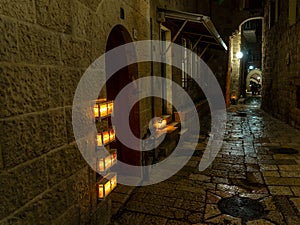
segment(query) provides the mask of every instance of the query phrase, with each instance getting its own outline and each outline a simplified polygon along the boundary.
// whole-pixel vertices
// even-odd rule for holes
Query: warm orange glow
[[[116,149],[113,149],[109,150],[109,155],[106,155],[107,153],[104,154],[107,156],[99,156],[97,164],[98,164],[97,169],[100,172],[104,172],[114,165],[117,161],[117,151]]]
[[[106,168],[110,168],[112,165],[112,159],[111,155],[110,155],[106,157],[105,160],[105,166]]]
[[[98,184],[98,197],[99,199],[103,199],[110,194],[113,189],[117,186],[117,178],[115,173],[110,173],[112,174],[109,174],[101,180],[100,181]]]
[[[114,164],[117,160],[117,150],[115,149],[113,149],[111,154],[112,158],[112,163]]]
[[[100,172],[104,172],[105,170],[105,162],[103,158],[101,159],[99,159],[98,165],[98,169]]]
[[[98,198],[103,199],[105,196],[104,190],[103,189],[104,185],[103,184],[99,184],[98,187]]]
[[[115,139],[115,133],[114,129],[111,129],[110,132],[109,137],[110,135],[110,141],[116,140]]]
[[[108,115],[107,112],[107,107],[106,103],[102,103],[104,104],[100,104],[100,116],[103,117],[104,117]]]
[[[99,147],[103,145],[102,138],[102,133],[98,133],[97,136],[97,146],[99,146]]]
[[[94,109],[94,117],[97,118],[99,117],[99,108],[97,104],[95,104]]]
[[[115,132],[112,128],[111,130],[103,132],[97,134],[97,146],[100,147],[104,145],[109,144],[111,142],[115,140]]]
[[[107,105],[107,110],[108,114],[112,114],[113,108],[113,102],[109,102]]]
[[[117,186],[117,182],[116,177],[117,176],[112,177],[111,182],[111,190],[112,190]]]
[[[106,196],[111,192],[111,185],[110,181],[107,181],[107,182],[104,186],[105,197]]]
[[[167,123],[166,124],[166,120],[160,120],[154,123],[154,127],[157,129],[161,129],[165,128]]]
[[[100,99],[102,100],[97,100],[95,105],[94,108],[94,114],[95,118],[100,118],[108,116],[112,113],[113,109],[113,102],[111,101],[107,102],[106,99]]]
[[[104,144],[108,144],[110,142],[109,133],[110,132],[106,131],[102,133],[103,137],[103,142]]]

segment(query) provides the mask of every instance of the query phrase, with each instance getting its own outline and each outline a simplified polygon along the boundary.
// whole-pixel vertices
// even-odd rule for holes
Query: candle
[[[111,129],[110,132],[109,136],[110,134],[110,141],[116,140],[115,139],[115,133],[114,129]]]
[[[100,104],[100,113],[101,117],[107,116],[107,106],[105,102],[104,104]]]
[[[113,102],[109,102],[108,105],[108,111],[107,109],[109,115],[110,114],[111,114],[113,110]]]
[[[100,134],[99,132],[97,135],[97,146],[99,146],[99,147],[103,145],[102,136],[101,132]]]
[[[99,108],[97,104],[95,104],[94,109],[94,116],[95,118],[99,118]]]
[[[110,140],[109,133],[110,132],[106,131],[102,133],[103,137],[103,144],[105,144],[109,143]]]

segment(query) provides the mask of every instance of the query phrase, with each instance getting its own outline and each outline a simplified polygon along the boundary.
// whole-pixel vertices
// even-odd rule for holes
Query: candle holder
[[[97,135],[97,147],[101,147],[110,143],[114,141],[115,141],[115,132],[113,128],[112,128],[108,131],[99,132]]]
[[[98,189],[98,199],[101,200],[105,199],[105,197],[109,195],[113,189],[117,186],[117,174],[115,173],[109,173],[104,177],[97,183]]]
[[[107,117],[111,115],[113,111],[113,101],[97,100],[96,101],[94,107],[94,116],[96,120],[99,120]]]
[[[100,151],[97,160],[97,172],[105,172],[111,168],[112,166],[116,164],[117,160],[117,151],[116,149],[112,149],[107,152],[105,151]]]

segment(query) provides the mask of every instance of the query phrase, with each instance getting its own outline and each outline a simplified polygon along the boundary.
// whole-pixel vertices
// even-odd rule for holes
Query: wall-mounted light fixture
[[[236,53],[236,58],[241,59],[243,56],[243,52],[240,52],[240,51]]]
[[[95,119],[99,119],[104,118],[111,115],[113,110],[113,101],[97,100],[94,106],[94,115]]]
[[[98,199],[101,200],[105,199],[105,197],[109,195],[113,189],[117,186],[117,174],[115,173],[109,173],[104,177],[97,183],[98,189]]]
[[[110,149],[108,152],[104,151],[99,152],[99,154],[97,160],[97,171],[100,172],[104,172],[106,171],[114,165],[117,161],[117,150],[115,149]]]
[[[114,141],[115,141],[115,132],[113,128],[112,127],[109,131],[99,132],[97,135],[97,147],[102,147],[100,146],[106,145]]]

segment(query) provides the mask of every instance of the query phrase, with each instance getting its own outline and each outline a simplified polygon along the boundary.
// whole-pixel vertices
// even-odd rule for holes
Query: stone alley
[[[294,0],[50,0],[0,0],[0,225],[173,225],[230,224],[253,225],[300,225],[300,0]]]
[[[122,225],[155,224],[159,225],[220,224],[241,224],[256,225],[281,224],[296,225],[300,224],[300,131],[293,128],[271,117],[259,109],[258,99],[252,99],[250,104],[232,106],[228,111],[228,119],[226,133],[222,148],[211,166],[203,172],[198,172],[198,165],[207,139],[207,135],[200,135],[198,145],[194,154],[186,166],[178,173],[166,181],[150,186],[131,188],[119,185],[112,196],[114,212],[112,225]],[[131,196],[127,195],[128,189],[131,189]],[[224,210],[221,206],[226,205]]]

